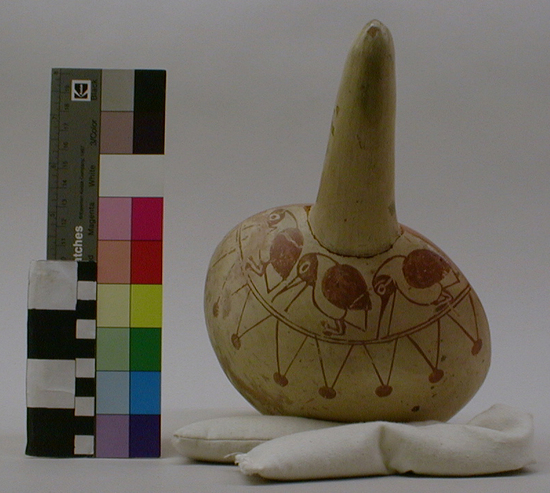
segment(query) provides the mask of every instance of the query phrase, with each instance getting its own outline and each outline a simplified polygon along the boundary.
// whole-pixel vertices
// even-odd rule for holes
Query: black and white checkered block
[[[96,287],[96,262],[46,260],[33,262],[30,269],[28,303],[27,408],[27,455],[57,457],[92,456],[94,452],[95,408]]]

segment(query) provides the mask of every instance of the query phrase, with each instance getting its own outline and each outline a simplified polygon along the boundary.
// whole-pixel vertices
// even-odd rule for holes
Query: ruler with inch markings
[[[99,146],[99,130],[101,111],[101,70],[93,69],[56,69],[52,70],[48,198],[47,259],[52,260],[78,260],[95,261],[97,256],[97,205],[100,151]]]

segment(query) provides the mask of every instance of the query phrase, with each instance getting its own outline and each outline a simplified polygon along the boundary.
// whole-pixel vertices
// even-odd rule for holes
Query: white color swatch
[[[73,261],[53,260],[40,260],[31,262],[29,277],[28,309],[57,310],[74,310],[76,305],[77,285],[77,263]]]
[[[164,179],[163,170],[164,155],[119,155],[105,154],[100,156],[100,166],[101,172],[100,176],[99,193],[100,197],[162,197],[164,189],[163,183]]]
[[[76,358],[76,378],[95,378],[95,358]]]
[[[75,397],[75,416],[95,416],[95,397]]]
[[[96,281],[78,281],[77,286],[77,296],[78,300],[96,300]]]
[[[77,319],[76,324],[76,339],[96,339],[96,321],[92,319]]]
[[[74,408],[75,394],[75,380],[76,366],[74,360],[49,360],[27,359],[27,407],[32,408],[69,409]]]
[[[94,437],[90,435],[75,435],[74,446],[74,451],[75,455],[92,455],[94,452]]]

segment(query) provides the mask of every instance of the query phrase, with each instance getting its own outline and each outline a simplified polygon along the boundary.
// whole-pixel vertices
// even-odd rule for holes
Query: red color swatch
[[[162,284],[162,241],[133,241],[131,255],[131,284]]]

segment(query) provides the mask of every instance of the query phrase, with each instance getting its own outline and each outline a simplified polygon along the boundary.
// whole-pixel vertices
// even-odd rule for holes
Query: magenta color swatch
[[[162,240],[163,206],[163,198],[157,197],[150,197],[146,198],[132,198],[132,240]]]
[[[96,449],[95,456],[102,458],[125,458],[129,457],[130,449],[129,445],[130,423],[130,416],[126,415],[96,415]]]
[[[128,197],[100,197],[98,208],[98,240],[131,240],[132,216],[132,198]]]

